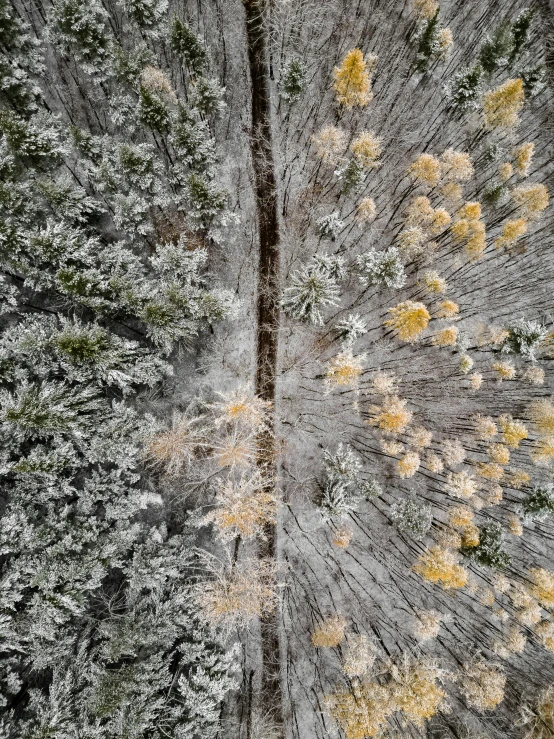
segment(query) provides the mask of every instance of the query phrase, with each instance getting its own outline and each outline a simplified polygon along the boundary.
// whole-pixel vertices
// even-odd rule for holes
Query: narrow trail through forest
[[[255,390],[258,396],[272,404],[272,425],[274,421],[279,319],[279,236],[277,192],[272,143],[270,86],[268,56],[264,25],[265,0],[243,0],[245,11],[251,91],[251,121],[250,142],[255,181],[258,222],[259,252],[257,299],[257,349]],[[262,693],[265,709],[270,708],[273,722],[282,726],[282,697],[280,676],[279,635],[278,612],[274,613],[261,620],[262,658]],[[259,464],[269,487],[274,489],[276,481],[276,450],[273,429],[269,429],[259,436]],[[265,527],[259,550],[259,557],[274,562],[276,555],[276,526],[268,523]]]

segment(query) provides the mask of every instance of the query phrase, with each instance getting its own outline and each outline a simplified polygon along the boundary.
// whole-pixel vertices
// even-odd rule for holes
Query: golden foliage
[[[342,669],[343,673],[350,678],[358,677],[362,677],[368,674],[374,665],[377,655],[377,651],[374,642],[365,635],[361,634],[349,637]]]
[[[449,182],[441,188],[441,193],[445,199],[454,204],[462,200],[463,195],[463,191],[461,186],[456,182]]]
[[[542,616],[541,608],[539,604],[535,602],[532,602],[517,613],[517,618],[524,626],[531,627],[537,624],[541,620]]]
[[[381,371],[379,371],[372,377],[372,385],[375,392],[379,394],[388,395],[396,392],[396,378],[393,374]]]
[[[419,302],[414,302],[409,300],[400,303],[388,310],[392,317],[384,322],[384,325],[393,329],[400,340],[410,343],[415,343],[423,331],[427,328],[430,318],[429,312],[424,304]]]
[[[337,615],[326,618],[319,626],[315,628],[311,635],[311,640],[314,647],[319,648],[332,648],[337,646],[343,641],[345,629],[347,624],[345,619],[341,616]]]
[[[405,454],[403,458],[398,461],[397,466],[397,472],[401,478],[410,478],[414,476],[418,470],[420,465],[420,455],[413,451],[410,451]]]
[[[514,420],[510,414],[504,414],[498,418],[498,424],[501,430],[504,443],[509,447],[514,449],[519,447],[521,441],[527,438],[528,434],[526,426],[520,421]]]
[[[370,406],[370,413],[373,417],[368,420],[368,424],[376,426],[384,432],[391,434],[399,434],[404,432],[411,421],[413,415],[407,408],[407,401],[395,395],[385,397],[381,406]]]
[[[544,384],[545,376],[545,370],[537,366],[533,366],[528,368],[523,377],[526,381],[535,386],[541,386]]]
[[[459,313],[459,308],[458,304],[451,300],[446,300],[439,303],[439,310],[436,317],[439,318],[445,318],[450,319],[456,317]]]
[[[469,507],[462,505],[453,507],[449,511],[449,522],[451,526],[462,528],[468,527],[473,524],[474,516],[474,512]]]
[[[345,526],[341,526],[334,531],[332,540],[332,544],[338,548],[342,549],[346,549],[350,543],[352,536],[352,530],[348,526],[344,525]]]
[[[351,350],[347,349],[336,356],[328,363],[324,381],[330,386],[352,388],[356,388],[360,377],[363,372],[363,363],[366,355],[354,356]]]
[[[264,525],[276,521],[277,501],[274,495],[267,491],[263,478],[258,472],[251,475],[245,476],[235,481],[229,478],[225,482],[221,482],[216,497],[216,509],[210,512],[202,519],[202,524],[214,523],[222,540],[227,541],[239,535],[244,538],[250,538],[262,532]]]
[[[430,446],[433,437],[433,433],[424,427],[419,426],[411,429],[409,433],[409,443],[416,448],[423,449]]]
[[[447,288],[447,284],[445,279],[440,277],[437,271],[426,271],[423,276],[423,282],[428,292],[432,294],[437,293],[442,294],[446,292]]]
[[[506,182],[512,177],[513,173],[513,165],[509,162],[503,162],[499,167],[499,177],[502,182]]]
[[[459,220],[469,222],[480,219],[482,214],[481,207],[480,203],[476,201],[468,201],[459,210],[456,215]]]
[[[504,698],[504,693],[506,678],[498,665],[486,662],[482,659],[466,665],[460,681],[462,692],[469,706],[482,710],[493,710]]]
[[[479,529],[475,524],[471,523],[462,528],[462,545],[466,547],[474,547],[478,545],[480,540]]]
[[[526,216],[533,219],[538,217],[548,206],[549,202],[549,194],[545,184],[531,184],[529,185],[522,185],[516,188],[511,191],[511,196],[519,210]]]
[[[450,528],[440,529],[437,538],[437,544],[442,548],[457,550],[461,548],[462,544],[462,539],[460,534],[456,531]]]
[[[509,360],[497,360],[492,365],[492,369],[497,373],[499,381],[508,380],[513,380],[516,376],[516,369],[513,363]]]
[[[445,440],[442,444],[442,457],[445,464],[450,467],[455,467],[463,463],[466,457],[466,453],[463,444],[457,439],[455,440]]]
[[[427,611],[417,611],[417,620],[414,626],[414,636],[421,642],[425,642],[435,638],[438,635],[443,617],[438,611],[432,610]]]
[[[447,27],[440,29],[437,35],[436,43],[437,47],[437,54],[443,56],[445,55],[453,44],[453,35],[451,29]]]
[[[423,228],[419,226],[409,226],[401,230],[397,238],[398,247],[399,247],[406,257],[416,256],[421,253],[424,244],[427,238],[427,236]]]
[[[519,537],[523,535],[523,528],[520,518],[515,514],[510,514],[508,517],[508,529],[512,535]]]
[[[339,106],[348,110],[354,107],[366,107],[373,97],[371,86],[371,76],[377,61],[377,56],[369,55],[365,60],[361,49],[355,48],[347,53],[341,65],[334,68],[334,88]]]
[[[481,440],[488,441],[493,439],[498,433],[498,428],[492,417],[479,415],[475,419],[476,428],[475,433],[476,438]]]
[[[435,474],[440,474],[443,470],[444,466],[442,461],[440,457],[436,454],[431,452],[427,456],[425,462],[428,469]]]
[[[533,142],[529,142],[521,145],[515,149],[512,154],[515,162],[516,172],[524,177],[528,176],[530,167],[534,153],[535,146]]]
[[[372,169],[377,168],[380,164],[378,160],[381,155],[383,150],[381,138],[371,131],[363,131],[353,142],[350,148],[354,156],[361,166],[367,169]]]
[[[392,679],[390,684],[392,701],[396,709],[402,711],[408,720],[421,728],[426,720],[435,715],[440,708],[445,706],[446,693],[436,682],[441,679],[443,673],[432,660],[424,659],[415,659],[405,654],[400,664],[391,664],[390,670]]]
[[[490,445],[487,450],[488,455],[493,462],[503,465],[509,464],[510,458],[510,450],[503,444],[496,443]]]
[[[406,212],[406,223],[412,226],[418,226],[433,235],[441,233],[450,223],[451,217],[448,211],[443,208],[434,209],[428,197],[422,196],[417,196],[411,201]]]
[[[504,248],[508,249],[513,247],[521,236],[522,236],[527,232],[528,226],[527,221],[523,218],[510,220],[504,224],[501,235],[495,240],[494,244],[497,249]]]
[[[483,97],[483,106],[484,118],[486,127],[490,129],[501,128],[508,128],[519,124],[518,114],[524,103],[524,93],[523,82],[521,78],[508,80],[495,89],[485,93]]]
[[[482,374],[478,373],[472,373],[469,377],[470,382],[472,390],[479,390],[483,383],[483,378]]]
[[[530,589],[531,594],[540,602],[544,608],[554,608],[554,573],[542,568],[535,568],[530,571],[531,579],[533,583]]]
[[[510,657],[513,654],[521,654],[525,648],[527,640],[525,636],[518,627],[514,625],[508,631],[504,639],[495,641],[493,645],[493,651],[499,656],[506,659]]]
[[[466,570],[462,566],[458,564],[458,557],[456,553],[448,549],[443,548],[439,546],[434,546],[422,554],[413,568],[415,572],[422,576],[427,581],[440,584],[444,589],[461,588],[466,584],[468,575]]]
[[[375,201],[369,197],[365,197],[357,204],[356,219],[359,225],[363,225],[372,221],[376,217],[377,211]]]
[[[201,450],[208,446],[204,430],[196,425],[203,419],[197,418],[190,418],[176,414],[172,421],[172,428],[153,437],[147,444],[145,448],[145,455],[149,463],[157,467],[163,468],[168,475],[177,475],[186,469],[193,461]]]
[[[478,474],[486,479],[493,481],[497,481],[501,480],[504,474],[504,470],[502,466],[494,462],[490,462],[484,463],[482,462],[477,464],[477,468]]]
[[[456,241],[465,243],[464,249],[467,256],[472,260],[476,260],[482,255],[486,248],[486,233],[485,224],[480,220],[481,216],[481,207],[479,202],[467,202],[458,211],[455,219],[450,228],[452,235]]]
[[[433,156],[429,154],[422,153],[411,165],[408,170],[408,174],[414,178],[417,182],[433,187],[439,183],[441,176],[441,164],[439,160]]]
[[[537,439],[533,446],[531,453],[531,457],[534,463],[541,466],[549,466],[554,459],[554,436],[548,436]]]
[[[380,444],[382,451],[386,454],[393,456],[397,456],[401,455],[404,451],[404,445],[400,442],[390,439],[381,439]]]
[[[514,489],[518,490],[530,482],[530,477],[528,473],[522,470],[511,470],[508,477],[508,482],[510,486]]]
[[[449,473],[445,486],[446,492],[456,498],[459,498],[467,500],[472,500],[478,491],[478,484],[471,474],[464,470],[454,473]]]
[[[540,399],[532,403],[529,410],[529,417],[535,424],[539,434],[549,436],[554,435],[554,404],[551,399]]]
[[[265,616],[273,612],[276,606],[276,597],[274,585],[274,569],[272,563],[262,560],[255,562],[246,562],[235,568],[230,572],[217,572],[214,579],[201,582],[197,594],[197,602],[207,621],[214,627],[230,630],[248,624],[252,618]]]
[[[440,156],[441,170],[441,175],[444,182],[465,182],[470,180],[474,173],[473,165],[469,154],[449,148]]]
[[[366,682],[361,684],[355,683],[352,692],[345,690],[326,697],[325,703],[329,711],[344,733],[347,739],[364,739],[379,736],[394,708],[391,702],[390,695],[388,688],[373,682]]]
[[[248,386],[242,386],[229,393],[221,394],[222,400],[212,405],[215,415],[215,425],[230,424],[242,425],[253,432],[259,432],[268,428],[269,413],[272,407],[272,403],[264,400],[252,393]]]
[[[439,4],[434,0],[415,0],[414,5],[417,15],[420,20],[429,20],[433,18],[439,8]]]
[[[444,704],[446,693],[437,683],[442,677],[442,671],[430,660],[416,659],[404,654],[400,664],[389,663],[390,681],[385,685],[366,681],[361,683],[355,678],[351,691],[341,691],[327,697],[325,701],[330,712],[344,732],[346,739],[363,739],[379,736],[394,712],[403,711],[405,718],[422,728],[425,720],[432,717]]]
[[[442,347],[450,347],[455,346],[457,341],[458,335],[458,328],[454,326],[449,326],[451,327],[446,327],[438,331],[432,338],[432,343],[437,346]]]
[[[316,135],[312,137],[317,156],[325,163],[333,165],[337,163],[344,153],[347,145],[347,139],[344,131],[334,126],[329,126],[324,128]]]
[[[551,652],[554,652],[554,623],[546,620],[536,626],[535,632],[541,643],[544,648]]]

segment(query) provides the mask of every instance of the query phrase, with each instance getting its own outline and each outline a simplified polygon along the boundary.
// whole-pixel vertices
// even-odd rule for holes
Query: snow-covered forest
[[[0,0],[0,556],[0,739],[554,739],[554,208],[554,5],[545,0]]]

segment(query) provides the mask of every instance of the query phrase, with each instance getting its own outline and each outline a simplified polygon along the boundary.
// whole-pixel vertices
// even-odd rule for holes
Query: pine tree
[[[192,32],[187,24],[181,20],[178,16],[174,16],[172,23],[170,37],[170,43],[173,51],[183,59],[192,72],[199,73],[204,67],[207,61],[207,53],[204,43]]]
[[[298,101],[304,91],[306,84],[306,71],[300,60],[292,58],[287,64],[282,71],[280,83],[280,94],[286,101],[292,104]]]
[[[372,249],[356,258],[356,268],[361,282],[363,286],[373,285],[382,286],[396,289],[400,289],[404,286],[406,279],[403,263],[402,263],[399,250],[395,247],[389,247],[388,249],[378,252]]]
[[[286,313],[298,320],[305,320],[317,325],[322,325],[324,321],[321,311],[324,307],[336,305],[339,301],[340,292],[336,281],[324,265],[315,263],[310,265],[305,265],[291,275],[289,285],[285,288],[282,305]]]
[[[108,29],[108,15],[102,4],[96,0],[92,0],[85,5],[77,0],[55,0],[50,13],[48,30],[52,41],[64,54],[73,54],[85,73],[92,75],[98,80],[108,75],[109,71],[109,62],[112,52],[113,40]]]

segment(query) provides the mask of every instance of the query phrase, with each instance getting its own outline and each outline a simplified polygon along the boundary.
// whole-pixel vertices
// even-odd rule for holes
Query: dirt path
[[[255,178],[259,237],[259,253],[257,315],[257,349],[256,394],[274,404],[278,343],[279,311],[279,236],[276,181],[272,145],[271,112],[268,58],[263,20],[265,0],[243,0],[246,16],[249,66],[250,70],[252,123],[250,140]],[[270,708],[276,723],[282,724],[282,702],[278,626],[278,614],[275,613],[261,622],[262,650],[262,689],[264,708]],[[266,433],[259,438],[260,460],[270,487],[275,487],[275,439],[273,433]],[[276,559],[276,531],[274,526],[266,526],[264,539],[260,544],[260,557]]]

